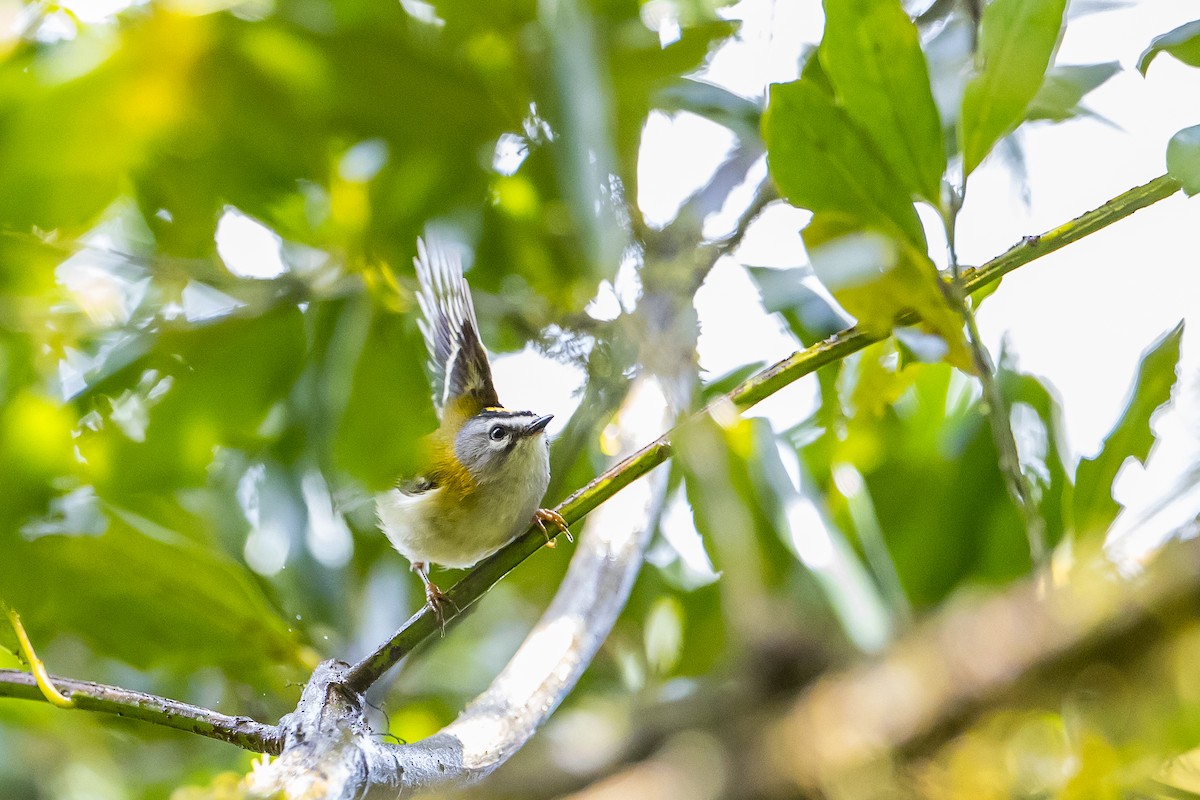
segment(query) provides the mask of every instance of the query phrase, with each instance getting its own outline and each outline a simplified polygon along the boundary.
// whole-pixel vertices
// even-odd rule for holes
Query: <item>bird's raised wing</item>
[[[414,260],[419,285],[418,302],[423,313],[419,326],[424,336],[430,357],[429,365],[434,403],[440,417],[444,417],[447,407],[454,406],[469,416],[489,407],[499,406],[486,351],[481,342],[470,292],[465,280],[460,257],[435,236],[428,235],[417,242],[418,255]]]

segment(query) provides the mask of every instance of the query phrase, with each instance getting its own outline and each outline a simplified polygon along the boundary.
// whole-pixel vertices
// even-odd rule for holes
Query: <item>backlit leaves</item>
[[[1151,43],[1138,59],[1137,68],[1144,76],[1155,57],[1160,53],[1167,53],[1189,66],[1200,67],[1200,20],[1191,21],[1153,39]]]
[[[940,133],[941,126],[916,28],[900,4],[892,0],[825,0],[826,30],[818,55],[838,99],[849,115],[870,135],[905,188],[936,206],[940,201],[940,185],[946,162]]]
[[[1168,403],[1177,379],[1177,369],[1184,326],[1181,322],[1147,349],[1139,366],[1131,397],[1119,420],[1105,439],[1101,450],[1096,456],[1082,459],[1077,469],[1074,503],[1074,522],[1077,533],[1083,536],[1102,536],[1119,512],[1120,506],[1112,495],[1112,485],[1122,465],[1130,458],[1144,463],[1156,439],[1150,424],[1153,414]]]
[[[1037,93],[1050,62],[1062,28],[1066,0],[996,0],[985,7],[980,27],[977,71],[966,87],[963,97],[959,136],[963,158],[963,174],[970,175],[998,141],[1012,131],[1024,118],[1026,109]]]
[[[1190,196],[1200,193],[1200,126],[1193,126],[1177,132],[1169,142],[1166,156],[1168,173],[1183,184],[1184,192]]]
[[[878,229],[889,236],[905,241],[925,251],[925,236],[915,209],[873,142],[829,96],[813,83],[802,79],[796,82],[772,85],[763,125],[772,176],[785,197],[795,205],[817,212],[839,212]]]

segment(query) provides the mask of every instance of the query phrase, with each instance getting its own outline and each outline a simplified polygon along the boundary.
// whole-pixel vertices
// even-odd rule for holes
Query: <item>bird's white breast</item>
[[[549,455],[546,437],[538,436],[518,444],[503,467],[501,475],[476,478],[474,491],[460,502],[452,501],[441,487],[412,496],[395,489],[377,496],[377,512],[383,531],[396,549],[413,563],[433,563],[452,568],[467,568],[494,552],[528,527],[549,483]]]

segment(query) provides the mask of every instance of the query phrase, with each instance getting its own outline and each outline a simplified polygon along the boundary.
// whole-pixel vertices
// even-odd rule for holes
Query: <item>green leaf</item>
[[[779,461],[770,427],[764,420],[737,418],[722,426],[707,414],[682,426],[676,439],[679,460],[697,528],[713,556],[713,562],[735,607],[754,607],[769,587],[780,585],[798,564],[778,536],[783,527],[781,489],[787,480]]]
[[[1177,380],[1177,369],[1184,326],[1184,321],[1158,339],[1144,352],[1134,383],[1132,395],[1121,417],[1105,440],[1100,451],[1095,457],[1082,459],[1075,472],[1074,523],[1076,533],[1081,537],[1102,536],[1120,511],[1120,506],[1112,496],[1112,485],[1120,469],[1127,459],[1133,457],[1144,464],[1155,440],[1151,424],[1152,414],[1170,402],[1172,390]]]
[[[5,605],[2,597],[0,600],[0,649],[7,651],[20,658],[20,646],[15,632],[3,612]]]
[[[771,173],[781,192],[792,204],[815,212],[841,212],[913,245],[923,253],[926,249],[924,230],[907,192],[870,139],[820,87],[809,81],[803,79],[789,83],[772,85],[763,127]]]
[[[860,328],[876,336],[884,336],[891,332],[898,317],[909,311],[916,312],[929,331],[938,335],[945,343],[945,359],[966,372],[974,372],[973,360],[963,334],[961,317],[948,303],[940,285],[936,267],[925,252],[870,228],[858,225],[852,218],[839,214],[816,214],[802,233],[816,275],[845,309],[856,318]]]
[[[1056,66],[1047,71],[1043,84],[1030,104],[1026,114],[1026,120],[1045,120],[1059,122],[1088,113],[1078,106],[1083,97],[1104,83],[1121,69],[1118,61],[1097,64]]]
[[[1006,354],[1002,352],[996,374],[1002,392],[1010,409],[1019,409],[1021,405],[1033,410],[1041,430],[1020,430],[1018,426],[1021,422],[1032,423],[1017,411],[1012,413],[1012,421],[1024,472],[1033,486],[1037,499],[1037,508],[1044,522],[1047,544],[1052,547],[1063,538],[1072,497],[1070,481],[1063,458],[1064,432],[1061,407],[1055,394],[1038,378],[1014,370]]]
[[[909,388],[879,414],[853,413],[832,455],[832,464],[849,463],[863,476],[866,495],[857,502],[867,503],[907,596],[917,610],[938,603],[965,581],[1005,582],[1028,572],[1031,563],[1025,533],[999,469],[994,441],[978,403],[969,402],[968,379],[942,364],[915,364],[904,367]],[[852,513],[840,487],[829,482],[831,508],[846,531],[858,531],[860,539],[871,532],[862,528],[863,510]]]
[[[243,566],[224,555],[126,510],[112,509],[105,530],[98,535],[50,535],[10,541],[0,562],[0,594],[22,614],[22,619],[36,642],[49,642],[55,635],[68,634],[89,644],[98,655],[119,659],[143,670],[163,665],[186,674],[207,666],[221,667],[233,677],[254,681],[269,675],[276,664],[299,668],[306,659],[294,634]]]
[[[937,207],[940,202],[940,184],[946,164],[939,114],[933,98],[928,71],[916,28],[897,0],[825,0],[826,27],[819,54],[839,101],[853,119],[869,134],[905,187]]]
[[[1166,52],[1185,64],[1195,67],[1200,67],[1200,20],[1195,20],[1184,24],[1166,33],[1154,38],[1138,59],[1137,68],[1144,76],[1155,57],[1161,52]]]
[[[1175,134],[1169,142],[1167,150],[1167,168],[1170,175],[1183,184],[1184,192],[1190,196],[1200,193],[1200,125],[1183,129]]]
[[[960,140],[964,161],[964,175],[968,175],[978,166],[999,140],[1010,133],[1024,118],[1026,110],[1041,85],[1062,28],[1066,0],[996,0],[986,7],[982,16],[978,57],[981,67],[965,88],[960,127]]]
[[[850,322],[836,307],[828,301],[827,296],[804,281],[813,277],[812,269],[805,268],[781,269],[762,267],[749,267],[748,271],[758,287],[764,309],[769,312],[781,314],[791,330],[806,348],[848,327]]]
[[[413,321],[380,308],[368,308],[360,345],[337,433],[335,452],[338,464],[371,488],[383,489],[405,475],[412,475],[420,465],[417,440],[437,426],[424,372],[424,346]]]
[[[271,415],[287,398],[303,365],[305,342],[302,314],[294,305],[283,305],[259,316],[229,316],[219,320],[163,330],[149,352],[91,389],[93,408],[106,419],[96,431],[86,430],[77,442],[101,491],[159,491],[181,485],[203,485],[217,445],[254,448],[274,439]],[[120,410],[126,403],[139,424],[125,424]]]

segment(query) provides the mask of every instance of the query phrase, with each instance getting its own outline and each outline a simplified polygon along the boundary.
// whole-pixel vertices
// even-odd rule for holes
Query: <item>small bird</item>
[[[474,308],[459,257],[432,236],[417,242],[418,255],[414,260],[419,287],[417,298],[424,317],[418,323],[427,344],[434,403],[441,421],[437,430],[424,439],[426,466],[421,475],[404,481],[377,498],[377,515],[383,531],[397,551],[407,558],[424,583],[427,600],[443,631],[446,594],[429,579],[429,564],[453,568],[468,568],[502,547],[533,523],[546,535],[548,547],[554,544],[544,525],[551,523],[571,538],[565,519],[556,512],[539,507],[549,482],[549,444],[544,431],[553,416],[502,407],[494,387],[488,357],[480,339]]]

